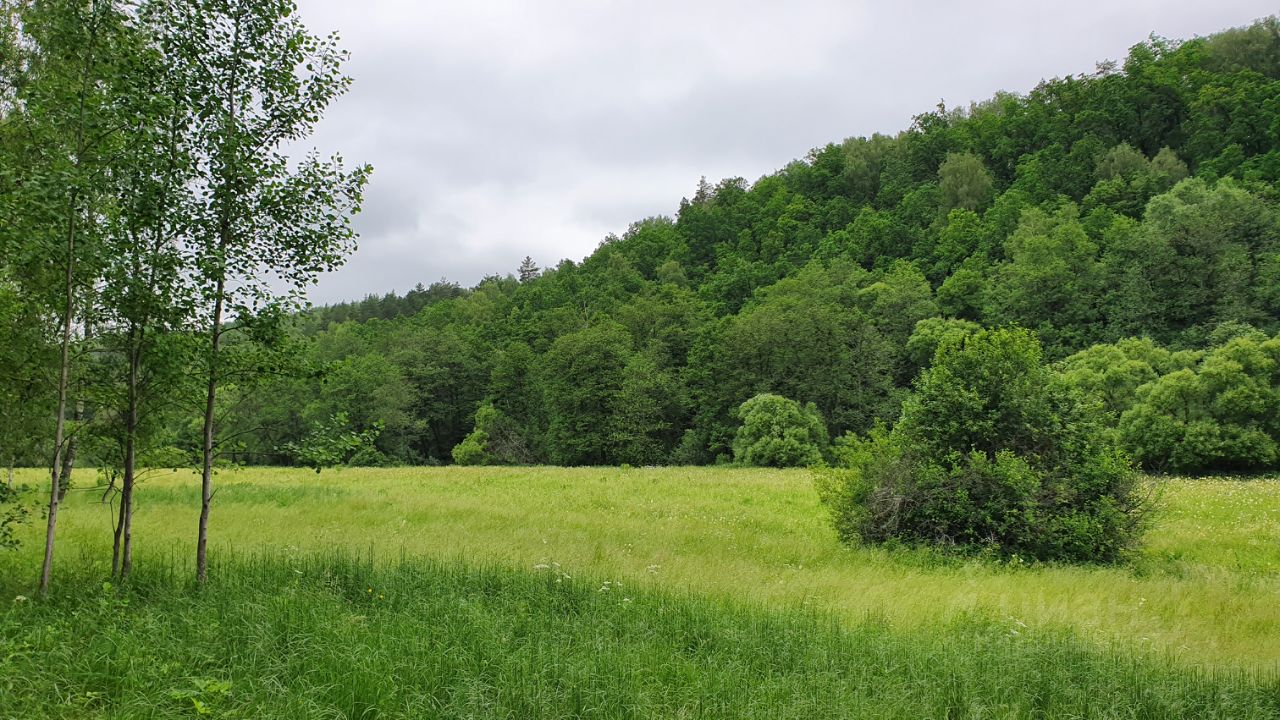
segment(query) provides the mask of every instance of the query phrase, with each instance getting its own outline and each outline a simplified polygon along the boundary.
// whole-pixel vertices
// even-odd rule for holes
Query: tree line
[[[349,218],[358,208],[369,168],[346,168],[340,157],[286,157],[284,146],[305,138],[329,102],[349,87],[336,35],[315,36],[302,25],[291,2],[279,0],[5,0],[0,25],[0,355],[0,448],[9,467],[21,462],[51,467],[45,553],[39,589],[48,589],[53,564],[58,509],[76,464],[99,466],[120,506],[114,529],[113,574],[128,576],[132,560],[133,489],[147,468],[190,462],[201,474],[202,493],[197,528],[197,578],[205,580],[214,468],[228,440],[224,430],[227,391],[256,387],[273,374],[293,367],[286,326],[319,273],[337,267],[355,246]],[[169,436],[180,428],[188,442],[179,457]]]

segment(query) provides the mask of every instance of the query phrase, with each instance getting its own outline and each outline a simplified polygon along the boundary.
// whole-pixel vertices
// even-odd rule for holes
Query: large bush
[[[746,465],[788,467],[812,465],[823,461],[822,453],[827,444],[827,429],[813,404],[802,406],[795,401],[774,394],[758,394],[740,405],[738,413],[742,423],[734,439],[733,448],[735,461]]]
[[[837,530],[845,541],[933,543],[1044,560],[1114,561],[1139,539],[1141,512],[1135,470],[1111,442],[1100,421],[1102,409],[1042,364],[1040,344],[1032,333],[1019,329],[998,329],[950,338],[941,344],[932,367],[923,373],[894,430],[873,432],[869,438],[849,438],[840,445],[841,467],[819,473],[819,491],[832,509]]]

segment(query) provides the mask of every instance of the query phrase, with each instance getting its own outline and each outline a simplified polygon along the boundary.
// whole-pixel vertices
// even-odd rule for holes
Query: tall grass
[[[286,556],[268,553],[222,560],[208,588],[192,588],[183,561],[151,559],[124,589],[103,585],[97,568],[65,562],[57,592],[47,601],[7,601],[0,609],[0,718],[163,718],[186,717],[267,718],[1009,718],[1280,718],[1280,685],[1239,673],[1194,671],[1160,657],[1135,658],[1122,649],[1099,650],[1067,630],[1050,631],[980,616],[959,617],[926,630],[896,628],[878,616],[843,622],[825,614],[648,589],[567,574],[555,565],[528,571],[428,561],[375,562],[343,554]]]
[[[927,553],[845,548],[837,542],[805,472],[706,468],[621,469],[593,468],[461,468],[345,469],[334,472],[256,468],[219,473],[212,520],[214,553],[271,551],[288,556],[340,547],[393,560],[403,555],[523,568],[558,562],[565,570],[662,590],[692,591],[719,598],[745,598],[771,607],[820,609],[855,623],[870,613],[883,616],[896,627],[929,630],[934,625],[968,617],[1013,618],[1033,628],[1068,627],[1087,641],[1173,655],[1185,665],[1280,674],[1280,484],[1274,480],[1162,480],[1160,506],[1143,555],[1122,567],[1015,566],[943,559]],[[135,534],[138,567],[161,563],[169,553],[185,558],[194,539],[198,507],[198,477],[188,471],[153,475],[138,489]],[[91,473],[78,473],[77,484],[60,514],[58,568],[83,558],[104,568],[109,559],[111,508],[99,504]],[[39,528],[33,523],[24,551],[0,554],[0,591],[27,592],[38,564]],[[20,476],[26,482],[41,480],[33,471]]]

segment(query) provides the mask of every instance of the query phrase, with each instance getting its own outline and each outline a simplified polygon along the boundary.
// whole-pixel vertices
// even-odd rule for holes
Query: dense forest
[[[672,216],[641,219],[582,259],[540,269],[533,260],[467,288],[447,282],[278,317],[290,332],[242,356],[258,370],[248,382],[227,374],[217,398],[220,459],[247,464],[634,464],[703,464],[732,461],[743,403],[765,392],[796,402],[823,442],[894,425],[915,382],[946,338],[1012,325],[1034,331],[1055,371],[1100,403],[1124,451],[1153,471],[1257,470],[1280,467],[1280,39],[1280,21],[1272,17],[1245,28],[1180,42],[1154,37],[1092,73],[1046,81],[1026,94],[1002,93],[966,108],[939,107],[918,116],[904,132],[829,144],[759,180],[702,181]],[[148,463],[176,465],[201,452],[201,425],[176,402],[155,408],[144,426]],[[110,467],[119,455],[117,438],[93,436],[94,418],[108,416],[111,392],[81,377],[70,391],[88,462]],[[45,448],[16,416],[0,432],[10,462],[48,464]],[[83,337],[80,346],[99,368],[122,363],[120,351]],[[1,334],[24,332],[0,285]],[[2,389],[8,405],[30,386],[19,377]],[[245,321],[244,340],[228,339],[230,349],[252,345],[255,324]]]
[[[1185,43],[1155,38],[1135,46],[1123,63],[1104,63],[1092,74],[1046,81],[1026,95],[1004,93],[970,107],[927,111],[906,132],[829,144],[751,184],[739,178],[701,184],[673,216],[640,220],[579,263],[566,260],[541,272],[532,262],[466,290],[448,282],[310,311],[298,324],[314,374],[254,392],[231,414],[246,440],[239,452],[245,462],[291,462],[285,448],[339,416],[357,433],[378,426],[377,460],[394,463],[471,462],[589,464],[709,463],[731,459],[740,404],[765,391],[815,406],[832,438],[895,421],[905,395],[943,336],[985,326],[1017,325],[1034,330],[1059,370],[1104,402],[1131,454],[1153,470],[1259,469],[1280,464],[1280,214],[1280,21],[1270,20]]]

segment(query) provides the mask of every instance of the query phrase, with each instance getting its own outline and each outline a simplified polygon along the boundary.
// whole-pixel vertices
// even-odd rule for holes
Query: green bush
[[[823,451],[828,441],[827,430],[813,403],[803,407],[796,401],[768,393],[754,396],[739,407],[738,416],[742,421],[733,441],[734,461],[742,464],[758,466],[793,467],[817,464],[823,460]]]
[[[1043,560],[1114,561],[1139,539],[1142,514],[1136,486],[1138,475],[1104,430],[1101,407],[1042,364],[1040,343],[1031,332],[1019,329],[998,329],[949,338],[940,347],[932,367],[923,373],[894,430],[879,429],[866,438],[847,438],[837,444],[838,467],[818,473],[819,492],[831,508],[837,530],[845,541],[930,543]]]

